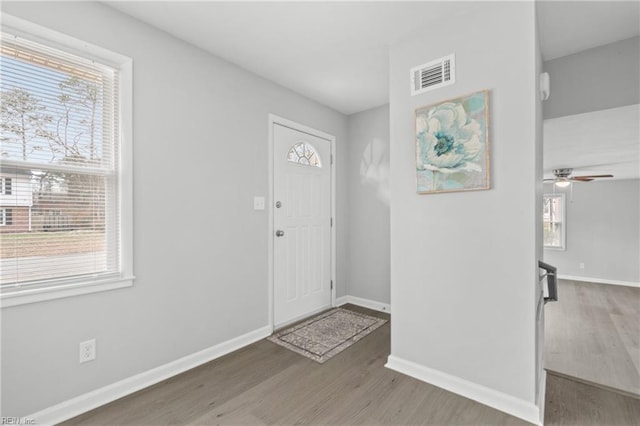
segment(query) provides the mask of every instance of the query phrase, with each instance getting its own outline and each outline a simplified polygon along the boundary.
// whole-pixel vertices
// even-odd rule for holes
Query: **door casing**
[[[269,327],[274,331],[274,239],[275,241],[274,213],[274,125],[277,124],[330,141],[331,160],[331,182],[330,195],[332,224],[330,232],[331,237],[330,252],[330,274],[333,285],[331,291],[331,306],[336,306],[336,290],[337,286],[336,277],[336,209],[335,197],[336,167],[335,136],[284,118],[278,116],[274,114],[268,114],[268,217],[268,317]]]

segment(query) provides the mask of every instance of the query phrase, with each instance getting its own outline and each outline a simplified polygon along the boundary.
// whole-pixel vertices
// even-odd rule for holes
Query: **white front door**
[[[274,325],[278,327],[302,318],[331,306],[331,150],[330,141],[274,123],[273,135],[274,145],[274,216]]]

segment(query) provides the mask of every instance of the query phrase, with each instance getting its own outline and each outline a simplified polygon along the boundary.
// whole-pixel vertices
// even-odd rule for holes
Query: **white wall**
[[[547,119],[612,108],[640,103],[640,80],[638,76],[640,72],[640,36],[590,49],[574,54],[544,62],[544,70],[550,74],[551,93],[548,101],[544,105],[544,118]]]
[[[573,199],[571,203],[568,191],[566,197],[567,220],[566,225],[566,251],[561,251],[545,249],[544,253],[545,261],[557,267],[560,275],[616,281],[640,284],[640,179],[629,180],[597,181],[573,184]],[[553,189],[550,185],[545,185],[546,193],[552,193]],[[584,270],[579,267],[580,263],[584,263]],[[562,191],[556,187],[556,192]]]
[[[349,202],[349,264],[347,284],[347,292],[351,296],[388,304],[390,300],[389,208],[389,106],[386,105],[349,116],[348,131],[349,149],[348,160]]]
[[[535,30],[535,46],[534,50],[535,58],[535,116],[535,151],[534,155],[535,167],[534,171],[535,179],[535,213],[534,242],[536,259],[543,260],[543,225],[542,221],[543,199],[543,119],[544,102],[539,97],[541,79],[537,78],[543,71],[542,53],[540,49],[540,37],[538,25],[538,20],[536,20]],[[533,292],[536,306],[536,321],[535,330],[536,352],[535,359],[536,387],[535,391],[536,399],[535,403],[539,407],[544,407],[544,401],[546,389],[546,374],[544,366],[545,313],[543,284],[538,278]],[[542,409],[539,416],[545,416]]]
[[[1,10],[133,58],[134,70],[134,270],[137,280],[132,288],[2,309],[2,416],[22,416],[188,355],[267,325],[267,211],[253,211],[253,195],[267,195],[268,113],[273,113],[337,136],[337,166],[338,296],[345,294],[347,219],[346,150],[347,117],[258,77],[101,4],[85,2],[3,3]],[[78,365],[78,343],[91,338],[97,338],[97,358],[94,362]]]
[[[533,2],[484,3],[471,14],[455,16],[429,26],[391,48],[390,80],[391,234],[391,290],[392,322],[390,367],[403,365],[429,381],[442,384],[510,412],[536,422],[536,341],[535,308],[540,215],[537,210],[542,185],[538,184],[542,162],[540,146],[537,92],[535,12]],[[414,109],[483,89],[490,89],[491,190],[428,195],[416,195]],[[409,68],[451,53],[456,54],[456,84],[415,96],[410,95]]]
[[[618,180],[614,181],[600,181],[573,185],[574,200],[571,204],[567,195],[567,251],[544,250],[545,261],[557,267],[559,275],[633,283],[640,282],[639,226],[640,218],[638,214],[638,180]],[[620,41],[545,62],[544,69],[551,74],[551,96],[544,104],[544,115],[546,119],[631,105],[640,104],[640,36]],[[552,192],[552,185],[545,185],[545,192]],[[580,263],[586,264],[584,270],[579,267]]]

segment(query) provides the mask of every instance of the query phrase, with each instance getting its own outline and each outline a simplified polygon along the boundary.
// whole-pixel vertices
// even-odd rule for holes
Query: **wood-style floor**
[[[237,424],[254,425],[277,424],[446,425],[524,425],[528,423],[473,401],[390,370],[384,367],[390,348],[390,327],[388,323],[322,365],[265,340],[260,341],[240,350],[68,421],[67,425],[138,425]],[[640,418],[640,405],[638,400],[554,376],[548,376],[545,425],[637,425]],[[352,306],[346,307],[387,319],[387,315]]]
[[[558,284],[559,301],[547,304],[545,308],[545,368],[569,376],[622,391],[640,397],[640,288],[561,280]]]

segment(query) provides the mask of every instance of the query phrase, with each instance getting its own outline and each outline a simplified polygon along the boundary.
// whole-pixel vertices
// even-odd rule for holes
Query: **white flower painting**
[[[489,189],[488,91],[485,90],[434,105],[418,108],[415,115],[416,137],[416,157],[417,189],[418,193],[429,193]]]

